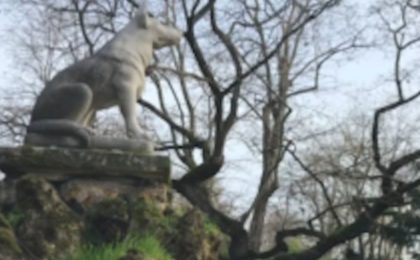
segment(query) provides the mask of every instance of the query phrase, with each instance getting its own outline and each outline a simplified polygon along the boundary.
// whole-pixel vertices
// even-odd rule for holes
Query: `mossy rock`
[[[19,246],[11,225],[7,222],[6,218],[1,214],[0,215],[0,259],[5,260],[16,260],[23,259],[23,253],[20,247]]]
[[[192,209],[178,218],[174,228],[176,232],[172,238],[172,241],[168,241],[167,246],[169,252],[173,255],[175,259],[194,260],[219,260],[223,249],[223,245],[225,241],[224,237],[216,225],[213,224],[206,219],[203,214],[196,210]]]
[[[207,220],[203,214],[196,210],[187,210],[180,213],[175,210],[168,209],[164,210],[156,204],[153,197],[143,197],[131,203],[130,209],[131,215],[131,219],[128,234],[131,236],[138,236],[142,237],[152,235],[158,239],[163,247],[172,255],[174,259],[193,260],[218,260],[225,242],[225,238],[216,225]]]
[[[15,207],[5,213],[4,215],[6,219],[11,226],[13,230],[16,230],[17,228],[22,222],[24,218],[24,214],[20,210]]]
[[[84,241],[90,244],[99,245],[109,243],[114,243],[123,240],[127,234],[130,221],[130,215],[128,202],[120,198],[111,199],[105,200],[96,204],[86,212],[85,217],[86,228],[85,230]]]
[[[101,259],[148,260],[170,260],[174,259],[191,260],[219,260],[226,241],[219,229],[196,210],[179,211],[168,209],[164,210],[156,203],[154,198],[145,196],[135,201],[122,198],[116,198],[103,201],[95,205],[85,213],[85,223],[86,229],[81,254],[77,254],[70,260],[83,259]],[[119,257],[109,258],[110,254]],[[86,256],[95,256],[95,258],[86,258]]]
[[[63,202],[53,186],[43,179],[35,177],[26,177],[19,180],[16,187],[17,203],[18,208],[23,214],[23,218],[17,229],[17,235],[20,241],[31,253],[35,257],[41,259],[56,259],[63,256],[79,247],[81,237],[82,223],[80,217],[75,213]]]
[[[135,236],[140,236],[153,233],[153,234],[162,235],[167,233],[171,226],[168,219],[164,214],[162,208],[155,203],[153,198],[147,197],[142,197],[135,201],[132,206],[132,221],[130,229],[130,233]]]
[[[152,234],[160,235],[167,234],[171,228],[170,219],[166,217],[164,213],[166,206],[162,208],[162,196],[167,197],[166,192],[163,188],[164,195],[157,196],[155,193],[146,193],[139,197],[131,196],[121,196],[114,198],[105,199],[91,206],[85,213],[85,218],[86,228],[84,237],[86,242],[96,245],[119,242],[128,236],[133,236],[137,237]]]

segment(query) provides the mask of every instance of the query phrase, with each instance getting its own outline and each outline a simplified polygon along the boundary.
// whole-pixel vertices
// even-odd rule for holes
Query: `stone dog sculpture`
[[[142,130],[138,122],[136,112],[138,99],[142,94],[144,87],[147,68],[152,61],[154,50],[167,46],[178,44],[182,36],[182,32],[178,29],[161,23],[144,10],[139,10],[131,21],[108,42],[93,55],[74,64],[59,72],[45,87],[38,98],[33,109],[30,124],[27,129],[25,144],[43,146],[58,146],[82,148],[111,148],[127,150],[146,148],[149,152],[154,148]],[[109,107],[118,105],[124,120],[128,138],[113,138],[94,135],[89,126],[96,111]]]

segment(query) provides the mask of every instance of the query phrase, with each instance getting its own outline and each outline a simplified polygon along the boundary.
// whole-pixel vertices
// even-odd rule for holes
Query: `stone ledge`
[[[170,161],[168,157],[164,156],[154,156],[115,150],[101,150],[97,149],[93,150],[66,148],[25,146],[16,148],[6,147],[0,147],[0,170],[4,172],[8,178],[16,178],[27,174],[31,174],[53,180],[62,180],[78,178],[95,178],[108,177],[113,178],[146,179],[154,181],[169,182],[170,178]]]

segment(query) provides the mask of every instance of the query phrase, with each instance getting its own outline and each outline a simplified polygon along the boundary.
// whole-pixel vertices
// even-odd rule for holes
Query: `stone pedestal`
[[[25,146],[14,148],[0,148],[0,170],[6,174],[6,182],[1,186],[5,187],[0,190],[0,206],[4,205],[13,204],[14,186],[15,180],[30,176],[38,177],[51,182],[66,202],[80,206],[84,209],[104,200],[123,196],[135,199],[141,197],[153,197],[158,203],[167,204],[168,198],[168,190],[167,186],[170,182],[170,163],[169,158],[164,156],[146,155],[141,153],[113,150],[94,150],[63,148]]]
[[[140,153],[114,150],[94,150],[63,148],[50,148],[42,147],[24,146],[16,148],[0,148],[0,170],[6,174],[7,178],[15,179],[28,174],[39,176],[49,180],[64,181],[70,179],[91,178],[89,179],[103,180],[107,179],[146,180],[168,183],[170,179],[170,162],[168,157],[162,156],[158,156],[144,155]]]

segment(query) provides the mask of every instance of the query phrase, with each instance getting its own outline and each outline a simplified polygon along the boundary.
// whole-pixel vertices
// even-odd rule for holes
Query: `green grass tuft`
[[[64,259],[66,260],[117,260],[121,257],[125,255],[129,250],[134,249],[141,253],[144,257],[145,260],[171,260],[173,259],[161,245],[158,239],[153,235],[148,235],[138,238],[133,237],[112,245],[105,245],[96,247],[91,245],[89,246],[84,246],[77,251],[71,256]]]
[[[155,236],[147,236],[140,240],[137,246],[137,249],[145,255],[145,259],[150,260],[172,260],[172,258],[161,245],[159,241],[157,240]]]

